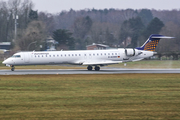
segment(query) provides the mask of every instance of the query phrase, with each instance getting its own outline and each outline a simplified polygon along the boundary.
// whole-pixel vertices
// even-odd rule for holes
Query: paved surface
[[[99,71],[93,71],[95,70],[90,71],[83,69],[78,70],[76,69],[55,69],[57,70],[51,69],[45,69],[37,70],[39,69],[33,70],[28,69],[26,70],[17,70],[13,71],[9,70],[0,70],[0,75],[20,75],[37,74],[115,74],[132,73],[180,73],[180,69],[127,69],[110,68],[106,69],[103,69]]]

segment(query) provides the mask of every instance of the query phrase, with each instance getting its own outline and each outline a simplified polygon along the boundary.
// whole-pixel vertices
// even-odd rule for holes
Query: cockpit
[[[10,58],[21,58],[21,55],[14,55]]]

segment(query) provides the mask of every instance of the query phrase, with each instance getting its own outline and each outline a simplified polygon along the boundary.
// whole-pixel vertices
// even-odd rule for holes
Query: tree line
[[[59,44],[57,45],[57,49],[86,49],[86,45],[94,43],[108,44],[111,47],[138,47],[144,43],[148,37],[152,34],[161,34],[169,36],[173,36],[177,38],[171,40],[164,40],[160,41],[157,51],[162,53],[163,52],[175,52],[180,51],[179,31],[180,27],[180,10],[156,10],[142,9],[138,10],[128,9],[124,10],[114,9],[106,9],[102,10],[92,9],[87,9],[76,11],[72,9],[68,11],[62,11],[53,14],[45,12],[33,10],[35,4],[30,0],[9,0],[8,2],[0,1],[0,42],[13,42],[12,47],[13,51],[23,50],[21,51],[30,50],[44,50],[46,45],[45,46],[45,41],[48,36],[52,36]],[[15,36],[15,20],[17,16],[17,33]],[[29,46],[32,42],[36,44]],[[128,43],[129,39],[132,42]],[[41,45],[44,47],[39,47]]]

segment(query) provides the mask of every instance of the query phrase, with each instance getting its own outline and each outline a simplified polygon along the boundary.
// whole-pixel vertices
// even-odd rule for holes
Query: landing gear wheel
[[[99,66],[95,66],[95,71],[99,71],[100,69],[100,67]]]
[[[14,65],[11,65],[11,71],[14,71],[15,69]]]
[[[11,71],[14,71],[15,68],[13,68],[15,67],[11,68]]]
[[[92,66],[88,66],[87,68],[90,72],[92,70]]]

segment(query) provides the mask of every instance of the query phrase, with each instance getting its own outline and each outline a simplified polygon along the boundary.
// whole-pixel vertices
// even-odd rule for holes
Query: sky
[[[34,10],[42,11],[50,13],[58,13],[64,10],[68,11],[72,8],[74,10],[80,10],[88,8],[89,9],[106,9],[104,8],[125,9],[129,8],[134,9],[140,9],[144,8],[148,9],[165,10],[180,9],[180,0],[32,0],[35,6],[34,5]]]

